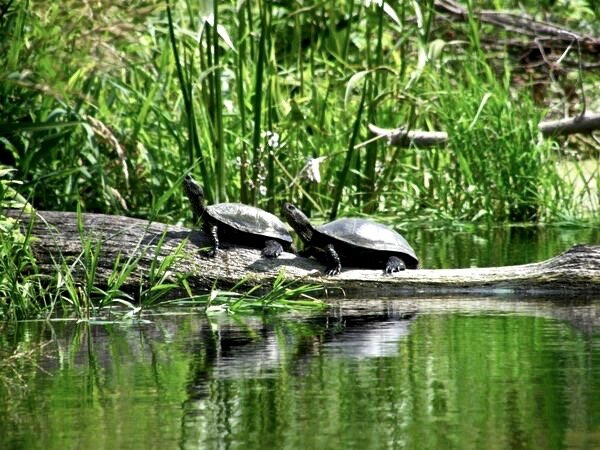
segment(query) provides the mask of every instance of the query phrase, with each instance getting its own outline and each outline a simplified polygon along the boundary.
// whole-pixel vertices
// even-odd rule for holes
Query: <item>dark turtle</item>
[[[275,258],[279,256],[283,250],[293,251],[292,239],[284,223],[274,215],[256,207],[238,203],[221,203],[209,206],[205,204],[203,189],[191,176],[187,175],[184,179],[183,184],[184,190],[191,204],[195,220],[201,219],[203,231],[207,233],[211,239],[212,248],[207,252],[207,256],[215,256],[219,248],[219,240],[222,239],[228,242],[262,249],[263,256]]]
[[[413,249],[408,243],[403,236],[385,225],[364,219],[356,218],[342,218],[315,228],[301,211],[289,203],[285,203],[282,212],[288,222],[301,238],[305,245],[302,255],[313,256],[327,264],[326,274],[335,275],[341,271],[342,264],[357,267],[377,268],[382,266],[387,274],[406,269],[417,269],[418,260]]]

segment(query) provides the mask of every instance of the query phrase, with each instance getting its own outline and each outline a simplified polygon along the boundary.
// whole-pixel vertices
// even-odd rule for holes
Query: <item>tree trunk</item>
[[[76,213],[40,211],[34,216],[15,210],[7,210],[6,215],[20,220],[23,231],[27,232],[31,216],[35,218],[31,229],[32,239],[31,243],[41,271],[51,275],[56,271],[56,264],[64,261],[72,265],[72,270],[78,278],[83,276],[90,256],[82,256],[82,241],[99,246],[99,255],[95,281],[103,286],[115,270],[115,266],[129,260],[138,264],[123,287],[136,292],[140,284],[148,285],[151,281],[152,265],[173,254],[178,245],[185,240],[181,253],[169,270],[170,279],[185,276],[195,295],[216,288],[226,289],[245,279],[247,285],[260,285],[267,291],[279,272],[284,269],[286,280],[296,280],[303,284],[324,286],[328,296],[413,296],[473,293],[481,294],[536,293],[567,295],[600,294],[600,246],[578,245],[560,255],[543,262],[522,265],[489,268],[429,269],[408,270],[390,275],[378,270],[344,269],[339,276],[322,276],[323,265],[314,260],[286,253],[275,259],[262,258],[259,250],[247,248],[225,248],[213,259],[199,255],[199,248],[208,245],[208,238],[200,231],[193,231],[188,228],[120,216],[84,213],[79,227]]]

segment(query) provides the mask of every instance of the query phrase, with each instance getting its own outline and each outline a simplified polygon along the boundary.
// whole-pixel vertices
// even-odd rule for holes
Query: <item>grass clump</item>
[[[213,289],[210,293],[198,296],[191,296],[186,299],[179,299],[168,302],[175,305],[200,306],[208,314],[216,314],[224,312],[228,314],[261,313],[290,312],[288,311],[305,312],[318,311],[327,309],[328,305],[321,300],[315,298],[311,295],[322,290],[320,286],[303,284],[297,281],[286,281],[283,269],[278,274],[270,288],[264,294],[265,287],[257,284],[249,289],[245,288],[247,280],[243,279],[228,291]]]

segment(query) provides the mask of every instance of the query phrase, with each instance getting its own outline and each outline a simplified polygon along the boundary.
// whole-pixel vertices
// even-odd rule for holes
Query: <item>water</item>
[[[492,267],[496,266],[520,264],[545,260],[561,253],[576,244],[600,244],[600,228],[571,228],[543,226],[499,226],[497,227],[477,227],[459,232],[449,232],[444,230],[412,229],[401,231],[414,248],[421,261],[420,267],[427,268]]]
[[[312,315],[246,316],[206,316],[193,308],[146,312],[144,323],[118,322],[78,323],[74,320],[0,324],[0,449],[197,449],[392,449],[600,448],[600,298],[553,298],[486,297],[340,300],[327,312]],[[527,229],[498,237],[495,231],[458,234],[454,239],[421,231],[412,236],[426,266],[491,265],[504,256],[500,264],[528,262],[553,256],[576,242],[592,242],[599,237],[595,230],[576,230],[561,236],[539,237],[548,230],[535,230],[527,246]],[[539,248],[548,238],[547,255]]]

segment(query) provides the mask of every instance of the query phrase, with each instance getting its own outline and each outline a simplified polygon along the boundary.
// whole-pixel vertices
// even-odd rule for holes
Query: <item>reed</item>
[[[320,218],[348,215],[392,215],[402,222],[428,223],[487,222],[593,222],[598,220],[600,171],[588,162],[599,158],[597,146],[584,144],[572,150],[565,141],[539,139],[536,124],[559,105],[577,108],[582,105],[549,89],[541,104],[527,83],[515,83],[517,67],[507,52],[487,53],[483,37],[488,31],[471,18],[466,23],[439,21],[432,1],[368,2],[360,1],[281,3],[259,0],[225,3],[145,1],[143,7],[126,7],[117,2],[79,2],[69,0],[59,3],[10,2],[0,9],[0,99],[0,164],[10,169],[11,188],[37,208],[123,214],[171,222],[192,219],[180,182],[188,171],[200,176],[209,201],[243,201],[276,212],[283,201],[293,201]],[[28,253],[26,236],[12,243],[2,242],[2,265],[9,274],[1,286],[15,298],[45,291]],[[386,127],[448,131],[449,145],[437,148],[392,148],[368,134],[368,121]],[[84,316],[95,296],[93,270],[97,248],[90,242],[81,258],[89,276],[82,291],[69,277],[70,263],[58,260],[54,287],[74,302],[71,306]],[[548,15],[600,33],[597,10],[572,3],[568,7],[546,4]],[[599,83],[597,73],[584,73],[584,83],[590,93]],[[114,290],[100,293],[110,300],[122,298],[115,278]],[[13,275],[25,266],[32,270],[25,278]],[[538,2],[522,2],[533,13]],[[496,2],[493,6],[514,7],[513,2]],[[158,301],[158,290],[143,294]],[[20,315],[21,307],[13,307],[8,314]],[[61,301],[55,292],[48,302]]]
[[[514,220],[553,221],[568,215],[588,220],[597,212],[574,205],[569,185],[534,194],[531,185],[554,186],[558,181],[556,173],[541,166],[561,157],[550,144],[539,143],[535,129],[545,110],[534,103],[527,87],[511,84],[513,67],[507,58],[501,67],[489,59],[480,43],[482,31],[474,20],[450,25],[455,33],[462,33],[467,44],[444,41],[432,2],[368,3],[348,0],[334,5],[311,3],[301,6],[258,1],[203,6],[193,2],[148,2],[148,8],[133,9],[68,2],[68,15],[55,5],[45,8],[24,1],[9,4],[0,31],[5,38],[0,85],[2,97],[13,100],[2,108],[1,133],[8,162],[23,182],[21,190],[39,208],[75,210],[79,200],[86,211],[115,212],[172,220],[180,217],[186,202],[176,183],[185,171],[199,172],[209,200],[239,200],[275,211],[283,200],[292,200],[329,217],[352,213],[391,213],[426,219],[506,221]],[[392,149],[380,141],[369,142],[366,122],[423,129],[443,128],[454,136],[446,149]],[[306,180],[303,169],[308,159],[322,158],[320,182]],[[95,26],[107,30],[104,38],[90,36],[81,17],[103,17]],[[597,179],[582,171],[583,190],[594,196]],[[511,153],[500,155],[489,151],[491,136],[495,143]],[[493,180],[493,190],[473,182],[484,176]],[[499,157],[487,173],[480,162]],[[517,173],[532,169],[528,180]],[[502,121],[492,120],[502,108]],[[110,19],[101,8],[111,8]]]

